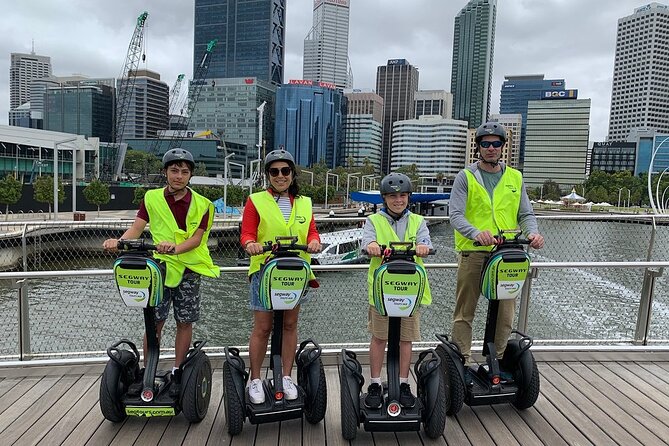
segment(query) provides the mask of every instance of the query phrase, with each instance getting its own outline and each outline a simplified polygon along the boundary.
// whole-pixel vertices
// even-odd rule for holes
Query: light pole
[[[243,183],[245,176],[245,165],[241,163],[233,162],[229,161],[228,164],[231,165],[237,166],[241,168],[241,175],[240,184],[243,188]]]
[[[300,169],[300,173],[305,173],[310,174],[310,183],[313,188],[314,180],[314,176],[313,172],[305,169]]]
[[[54,156],[53,175],[54,173],[53,182],[54,210],[54,220],[58,220],[58,150],[59,150],[58,146],[62,144],[74,141],[78,138],[77,136],[57,141],[54,142]]]
[[[627,206],[628,209],[630,207],[631,191],[628,187],[627,189],[628,193]]]
[[[231,154],[227,154],[224,158],[224,196],[223,198],[224,202],[223,219],[225,220],[227,217],[227,197],[228,175],[228,170],[229,158],[235,154]],[[224,147],[225,153],[227,153],[227,149]]]
[[[621,196],[621,192],[624,188],[624,187],[622,188],[618,188],[618,197],[617,208],[621,207],[620,206]]]
[[[346,205],[348,208],[349,202],[349,188],[350,178],[353,177],[356,179],[356,187],[360,188],[359,187],[359,182],[360,178],[356,175],[361,175],[361,172],[356,172],[358,173],[347,174],[347,179],[346,200]]]
[[[325,197],[325,201],[324,208],[327,209],[328,207],[328,194],[329,176],[334,176],[336,180],[335,187],[335,191],[338,190],[339,184],[339,175],[327,171],[326,174],[326,178],[325,180],[326,184]]]
[[[261,160],[257,159],[255,160],[250,161],[249,166],[249,194],[250,196],[253,192],[253,186],[255,182],[255,178],[253,177],[254,169],[254,165],[257,165],[256,170],[258,176],[258,180],[261,175]]]
[[[540,187],[540,200],[543,200],[543,189],[544,187],[543,183]]]
[[[361,190],[364,190],[365,184],[365,179],[369,178],[370,180],[370,187],[371,185],[371,178],[372,178],[376,175],[372,174],[368,174],[370,175],[365,175],[361,177]]]
[[[262,159],[261,155],[261,151],[263,146],[262,131],[263,133],[263,124],[264,118],[263,120],[264,109],[267,101],[263,101],[261,105],[257,107],[258,115],[258,144],[257,142],[258,156],[257,160],[258,162],[258,171],[260,175],[260,164]],[[263,188],[266,184],[265,179],[263,176]]]

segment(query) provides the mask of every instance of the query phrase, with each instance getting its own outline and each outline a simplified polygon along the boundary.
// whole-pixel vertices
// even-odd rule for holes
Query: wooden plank
[[[645,371],[651,373],[655,378],[664,382],[665,386],[669,386],[669,370],[666,369],[654,363],[639,362],[635,364],[640,367]],[[0,383],[1,388],[2,383]]]
[[[452,416],[453,417],[447,417],[443,437],[448,445],[458,446],[462,445],[463,446],[471,445],[472,444],[467,437],[462,427],[456,417]]]
[[[40,440],[39,445],[57,445],[61,444],[82,420],[91,409],[98,404],[99,388],[100,379],[98,376],[86,392],[82,395],[70,410],[59,420],[55,424],[45,437]]]
[[[625,372],[626,376],[637,376],[637,379],[642,379],[650,386],[656,388],[655,393],[658,397],[664,395],[669,402],[669,387],[665,381],[657,378],[655,375],[649,373],[645,373],[635,364],[628,363],[624,363],[620,364],[628,371]]]
[[[303,418],[282,421],[278,427],[279,435],[279,440],[278,442],[279,446],[292,446],[298,444],[302,444],[303,430],[303,424],[310,424]]]
[[[494,442],[476,415],[469,406],[464,405],[457,415],[457,419],[466,435],[471,443],[478,446],[487,445],[494,445]]]
[[[59,377],[45,377],[33,386],[26,392],[13,402],[0,416],[0,431],[3,435],[12,435],[19,427],[25,418],[22,418],[26,413],[32,410],[31,406],[53,388],[55,383],[59,381]],[[23,433],[29,426],[20,431],[19,435]],[[13,390],[17,389],[20,386],[16,386]]]
[[[640,407],[644,411],[648,413],[655,421],[654,425],[661,424],[665,430],[668,426],[669,414],[669,407],[665,407],[660,405],[639,391],[636,382],[627,382],[620,379],[620,377],[602,364],[586,364],[588,368],[602,378],[608,385],[612,385],[616,390]]]
[[[545,440],[545,444],[549,445],[566,443],[572,445],[589,445],[593,444],[571,423],[571,416],[579,416],[571,414],[567,417],[557,409],[555,405],[543,394],[545,385],[542,381],[542,393],[535,404],[532,409],[519,412],[520,416],[526,420],[530,413],[536,413],[537,417],[532,424],[541,424],[538,418],[543,418],[544,422],[550,426],[561,438],[554,443]],[[553,436],[544,437],[539,435],[540,438],[544,438],[549,441]],[[534,432],[545,432],[537,428]]]
[[[587,379],[595,389],[610,400],[612,404],[617,407],[631,418],[633,418],[623,425],[628,427],[628,431],[644,444],[651,444],[658,441],[662,438],[669,438],[669,427],[659,422],[655,416],[647,411],[643,407],[643,402],[637,403],[621,392],[616,382],[611,382],[607,381],[584,365],[579,363],[570,365],[572,370],[584,379]]]
[[[3,378],[0,382],[0,397],[1,397],[7,392],[13,388],[16,385],[22,381],[22,378],[16,377],[14,378]],[[1,412],[3,407],[6,407],[1,405],[0,406],[0,414]]]
[[[190,424],[182,414],[169,418],[169,422],[160,440],[157,444],[160,446],[182,445],[185,436],[189,428]]]
[[[18,399],[26,394],[30,389],[41,381],[41,378],[33,377],[24,379],[16,378],[12,378],[12,381],[17,379],[17,382],[0,397],[0,414],[11,407]],[[3,425],[0,420],[0,433],[3,429]]]
[[[84,436],[80,437],[75,436],[73,430],[73,435],[69,436],[66,440],[64,444],[70,445],[80,445],[83,443],[94,445],[109,445],[113,440],[123,426],[129,419],[124,420],[123,422],[115,423],[105,420],[100,411],[99,407],[94,407],[78,427],[83,426],[89,429],[94,426],[97,426],[86,442],[83,441]],[[90,416],[90,420],[86,419]],[[96,425],[95,421],[99,421]]]
[[[326,412],[324,420],[326,443],[329,446],[333,446],[348,445],[349,442],[343,439],[341,427],[341,405],[339,375],[338,367],[328,367],[325,369],[328,397],[328,409]],[[363,431],[360,427],[357,434],[356,440],[360,437],[365,438]],[[371,435],[367,436],[371,441]]]
[[[217,380],[213,379],[214,387],[220,387],[220,394],[216,399],[216,410],[213,411],[212,416],[212,424],[209,437],[206,444],[211,445],[229,445],[231,442],[231,438],[227,430],[225,414],[224,399],[224,391],[222,378]],[[212,393],[212,405],[214,402],[214,397]],[[219,376],[221,376],[223,372],[219,372]],[[210,410],[212,410],[212,406],[210,406]]]
[[[207,413],[204,419],[199,423],[194,423],[190,425],[184,443],[195,445],[204,445],[210,437],[218,410],[224,411],[222,400],[223,386],[222,379],[215,379],[216,374],[212,374],[212,379],[211,398]],[[230,441],[226,431],[224,431],[226,436],[218,438],[218,444],[227,443]],[[217,374],[219,378],[223,375],[220,369]]]
[[[552,383],[548,376],[543,375],[545,370],[550,368],[546,365],[539,364],[539,369],[542,374],[542,378],[541,385],[543,394],[570,423],[591,442],[595,444],[611,444],[612,441],[600,427],[583,412],[579,406],[575,405],[559,390]]]
[[[543,443],[553,446],[568,444],[543,417],[534,407],[523,410],[515,409],[515,416],[509,416],[509,412],[505,413],[507,418],[504,422],[521,444]],[[522,433],[526,429],[532,431],[532,436],[525,437]],[[499,415],[498,407],[500,406],[494,406]],[[543,399],[540,395],[539,399]]]
[[[382,445],[387,446],[394,445],[398,445],[399,443],[396,436],[394,432],[371,432],[375,445]]]
[[[575,387],[554,369],[553,366],[561,366],[561,364],[553,364],[542,371],[550,382],[563,393],[570,402],[581,410],[611,438],[615,443],[623,445],[642,445],[632,435],[614,421],[607,413],[610,408],[606,408],[606,412],[596,404],[604,402],[599,399],[592,401],[585,396],[594,394],[592,386],[585,382],[581,382],[579,386]]]
[[[500,414],[494,410],[492,406],[477,406],[472,408],[472,410],[476,415],[492,439],[495,444],[514,445],[519,445],[519,443],[502,420]],[[513,411],[506,404],[503,411]]]
[[[37,377],[54,376],[58,377],[70,374],[74,375],[95,374],[101,375],[104,369],[104,364],[84,364],[78,365],[74,364],[62,365],[55,364],[47,366],[32,366],[27,363],[25,367],[10,367],[4,368],[0,367],[0,375],[6,378],[19,377]]]
[[[80,397],[88,391],[98,379],[93,375],[79,377],[73,384],[57,401],[50,405],[45,401],[46,412],[37,419],[33,421],[19,439],[19,443],[33,445],[38,443],[44,436],[48,434],[55,424],[78,402]],[[60,387],[64,387],[63,383],[58,382],[54,388]]]
[[[632,383],[637,390],[653,401],[654,401],[663,407],[669,407],[669,397],[660,388],[656,387],[655,382],[649,382],[645,380],[643,376],[638,376],[635,372],[631,371],[624,366],[613,364],[614,365],[605,364],[606,367],[618,376],[620,381]]]
[[[133,444],[135,443],[147,423],[148,417],[128,417],[128,418],[116,435],[110,445],[111,446],[123,446]]]

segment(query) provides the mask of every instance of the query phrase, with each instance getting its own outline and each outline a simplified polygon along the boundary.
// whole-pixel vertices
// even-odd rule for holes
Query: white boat
[[[368,258],[360,252],[360,244],[363,232],[363,228],[356,228],[332,232],[324,233],[320,234],[322,249],[320,253],[311,255],[312,261],[316,264],[325,265],[357,263]]]

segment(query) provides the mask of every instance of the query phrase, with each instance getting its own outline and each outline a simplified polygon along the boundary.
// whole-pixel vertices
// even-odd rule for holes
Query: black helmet
[[[264,160],[265,171],[267,172],[273,162],[278,161],[284,161],[288,163],[291,167],[294,173],[295,169],[295,163],[294,158],[291,153],[283,149],[279,149],[271,151],[267,154]]]
[[[412,186],[410,178],[406,175],[401,173],[394,173],[387,174],[381,181],[380,186],[380,191],[381,195],[392,193],[404,193],[402,192],[411,193],[412,191]]]
[[[475,139],[476,145],[480,142],[484,136],[492,135],[494,136],[498,136],[504,144],[506,141],[506,130],[504,126],[500,123],[490,121],[492,122],[487,122],[479,126],[476,131]]]
[[[170,164],[183,161],[189,164],[192,170],[194,170],[195,166],[194,158],[190,152],[184,149],[180,148],[175,148],[167,151],[164,155],[162,159],[163,167],[167,168]]]

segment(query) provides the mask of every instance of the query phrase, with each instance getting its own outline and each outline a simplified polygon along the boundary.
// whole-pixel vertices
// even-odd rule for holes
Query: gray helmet
[[[265,171],[267,172],[273,162],[278,161],[283,161],[288,163],[295,172],[295,163],[294,158],[291,153],[283,149],[278,149],[272,151],[267,154],[264,160]]]
[[[401,192],[412,193],[412,186],[410,178],[405,174],[393,172],[387,175],[381,180],[380,187],[380,191],[381,195],[392,193],[403,193]]]
[[[476,131],[475,140],[477,144],[481,141],[484,136],[492,135],[500,138],[502,142],[506,143],[506,130],[504,126],[500,123],[490,121],[492,122],[487,122],[479,126]]]
[[[189,164],[192,170],[194,169],[195,165],[194,159],[191,153],[185,149],[179,148],[175,148],[167,151],[164,155],[162,159],[163,168],[167,168],[170,164],[183,161]]]

